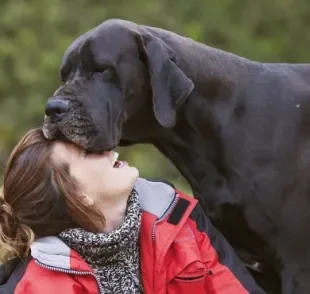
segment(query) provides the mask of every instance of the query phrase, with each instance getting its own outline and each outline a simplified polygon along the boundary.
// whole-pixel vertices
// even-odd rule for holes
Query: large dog
[[[60,73],[63,84],[48,101],[43,129],[45,136],[50,139],[65,138],[91,152],[98,152],[136,143],[151,143],[173,162],[190,184],[194,193],[213,222],[230,242],[245,262],[257,273],[256,277],[268,293],[280,293],[277,277],[282,280],[282,293],[309,293],[310,285],[310,78],[310,65],[296,64],[269,64],[256,62],[212,48],[165,30],[136,24],[128,21],[111,19],[79,37],[66,51]]]

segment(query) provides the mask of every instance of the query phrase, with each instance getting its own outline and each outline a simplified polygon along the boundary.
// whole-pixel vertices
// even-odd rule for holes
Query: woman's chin
[[[132,167],[127,164],[126,165],[122,165],[122,166],[118,168],[115,174],[115,180],[113,180],[113,185],[117,183],[117,184],[119,187],[123,187],[130,190],[134,187],[137,180],[139,176],[139,171],[136,167]]]
[[[128,175],[128,177],[130,180],[130,181],[133,188],[139,176],[139,172],[137,168],[128,166],[124,168],[126,168],[126,171]]]
[[[135,182],[139,176],[139,171],[136,167],[132,167],[128,166],[128,167],[131,171],[134,179]]]

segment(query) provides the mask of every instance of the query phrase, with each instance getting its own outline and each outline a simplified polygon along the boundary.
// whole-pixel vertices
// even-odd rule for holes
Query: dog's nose
[[[59,118],[65,113],[68,111],[69,107],[69,101],[64,98],[60,97],[58,98],[53,97],[53,98],[49,100],[46,106],[45,111],[46,116],[50,117]]]

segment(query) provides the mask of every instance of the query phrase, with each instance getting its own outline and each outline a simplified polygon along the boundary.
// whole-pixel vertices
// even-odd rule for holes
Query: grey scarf
[[[79,228],[70,229],[62,232],[59,236],[69,247],[77,251],[94,270],[96,275],[100,279],[101,285],[105,294],[130,293],[143,293],[140,272],[139,259],[139,234],[141,222],[141,212],[139,198],[136,191],[133,190],[128,200],[127,212],[124,221],[120,227],[113,231],[108,233],[101,233],[95,234]]]

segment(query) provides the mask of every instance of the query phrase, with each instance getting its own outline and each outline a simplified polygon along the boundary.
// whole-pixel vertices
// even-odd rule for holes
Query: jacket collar
[[[135,187],[138,193],[142,210],[156,216],[157,219],[161,219],[166,213],[174,202],[177,196],[176,195],[175,189],[171,186],[163,182],[150,181],[142,178],[138,178],[136,182]]]

